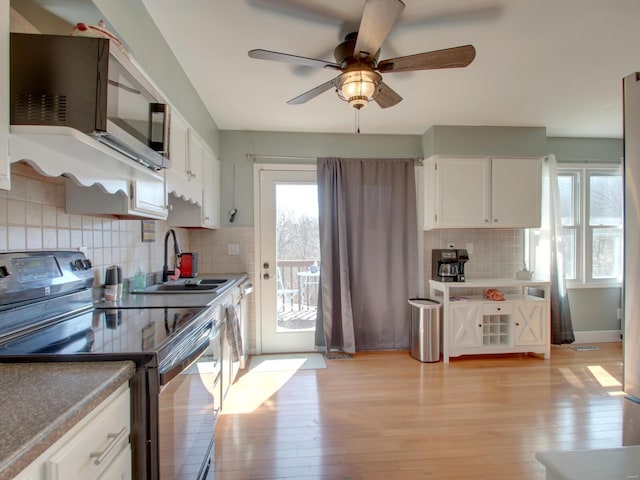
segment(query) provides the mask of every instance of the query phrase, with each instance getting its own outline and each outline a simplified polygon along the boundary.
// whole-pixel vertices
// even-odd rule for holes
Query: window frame
[[[602,287],[611,286],[620,286],[622,281],[622,265],[620,265],[621,277],[593,278],[593,246],[594,230],[599,229],[623,229],[623,219],[621,224],[591,225],[589,220],[591,201],[591,176],[611,176],[620,177],[623,181],[621,165],[611,164],[584,164],[562,163],[558,165],[558,176],[572,175],[574,179],[573,208],[574,223],[570,225],[563,225],[563,231],[568,230],[574,231],[576,236],[575,260],[576,278],[567,279],[567,288],[574,288]]]

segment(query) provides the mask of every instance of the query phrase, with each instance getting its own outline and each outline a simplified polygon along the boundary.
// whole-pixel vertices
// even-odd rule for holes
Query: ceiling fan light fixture
[[[340,77],[337,89],[338,96],[343,100],[348,102],[350,107],[358,110],[367,106],[369,102],[374,99],[378,91],[378,85],[381,80],[381,76],[377,73],[371,70],[365,69],[354,70],[343,73]]]

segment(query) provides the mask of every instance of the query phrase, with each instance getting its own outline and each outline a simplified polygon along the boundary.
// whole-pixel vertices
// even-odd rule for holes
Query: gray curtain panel
[[[317,346],[324,346],[326,350],[338,349],[350,354],[360,350],[403,349],[409,346],[410,307],[407,299],[417,296],[418,276],[418,257],[414,159],[358,159],[318,158],[318,188],[321,265],[320,298],[318,310]]]

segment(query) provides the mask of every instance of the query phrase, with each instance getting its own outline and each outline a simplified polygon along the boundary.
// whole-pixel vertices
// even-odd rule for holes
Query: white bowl
[[[516,278],[520,280],[531,280],[533,277],[533,271],[517,271],[516,274]]]

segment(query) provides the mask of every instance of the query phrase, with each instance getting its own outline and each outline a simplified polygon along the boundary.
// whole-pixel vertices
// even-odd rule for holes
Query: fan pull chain
[[[355,109],[355,132],[356,134],[360,134],[360,120],[359,115],[360,109]]]

